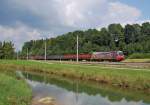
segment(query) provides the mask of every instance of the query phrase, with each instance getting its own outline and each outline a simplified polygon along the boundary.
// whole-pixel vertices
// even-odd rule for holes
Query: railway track
[[[136,63],[132,63],[122,62],[86,62],[82,63],[81,61],[81,64],[89,64],[98,65],[102,65],[107,67],[111,67],[124,68],[130,68],[143,69],[150,69],[150,63],[138,63],[140,62]]]
[[[58,63],[67,64],[79,64],[91,66],[100,66],[106,68],[111,68],[122,69],[131,68],[133,71],[133,69],[137,70],[146,69],[144,70],[149,70],[150,72],[150,63],[141,63],[137,62],[139,63],[134,63],[120,62],[84,62],[86,61],[82,62],[78,62],[78,63],[75,61],[56,61],[52,60],[54,61],[45,61],[47,62],[43,61],[35,61],[38,62],[50,64]]]

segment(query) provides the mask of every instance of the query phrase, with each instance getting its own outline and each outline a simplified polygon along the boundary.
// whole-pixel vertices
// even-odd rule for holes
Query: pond
[[[27,83],[29,84],[32,89],[33,93],[33,97],[39,99],[43,97],[51,97],[55,99],[57,105],[150,105],[150,94],[137,91],[128,90],[124,89],[120,89],[103,85],[96,83],[89,82],[76,80],[72,79],[67,79],[67,78],[50,75],[49,76],[40,74],[23,72],[18,71],[16,72],[20,74],[19,75],[26,79]]]

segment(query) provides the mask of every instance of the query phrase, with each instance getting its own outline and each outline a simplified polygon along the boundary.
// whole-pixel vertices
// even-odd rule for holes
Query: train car
[[[49,55],[48,57],[47,55],[47,60],[63,60],[64,59],[64,55]]]
[[[44,60],[44,56],[39,56],[35,55],[37,56],[29,56],[29,59],[36,60]]]
[[[47,60],[59,60],[63,59],[64,56],[62,55],[50,55],[46,57]],[[45,59],[45,56],[43,56],[37,55],[39,56],[35,55],[33,56],[29,56],[29,59],[36,60],[44,60]],[[26,58],[25,57],[25,59],[26,59]]]
[[[90,60],[92,56],[92,54],[79,54],[79,60]]]
[[[79,54],[78,57],[79,60],[90,60],[92,55],[90,54]],[[66,54],[65,56],[64,54],[64,59],[67,60],[76,60],[77,56],[76,54]]]
[[[109,52],[95,52],[93,53],[91,58],[92,60],[103,61],[105,60],[110,61],[120,61],[124,60],[124,55],[122,51],[113,51]]]

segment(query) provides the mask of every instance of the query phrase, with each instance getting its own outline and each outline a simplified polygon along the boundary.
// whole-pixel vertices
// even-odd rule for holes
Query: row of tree
[[[12,42],[7,42],[3,41],[5,42],[0,42],[0,59],[13,59],[15,56],[15,51],[14,46]]]
[[[148,22],[146,22],[141,25],[137,24],[133,24],[133,25],[128,24],[123,27],[122,25],[118,24],[111,24],[106,28],[101,28],[101,30],[100,31],[95,29],[90,29],[86,31],[80,31],[70,32],[66,34],[64,34],[55,38],[46,39],[47,47],[47,53],[48,55],[52,55],[57,54],[57,55],[62,54],[72,54],[76,53],[76,37],[78,34],[79,38],[79,53],[91,53],[97,51],[104,51],[121,50],[127,53],[127,54],[131,54],[136,52],[143,53],[150,52],[150,23]],[[41,39],[42,40],[32,40],[28,42],[25,42],[21,52],[22,55],[25,56],[28,48],[29,54],[30,55],[44,55],[44,48],[45,40]]]

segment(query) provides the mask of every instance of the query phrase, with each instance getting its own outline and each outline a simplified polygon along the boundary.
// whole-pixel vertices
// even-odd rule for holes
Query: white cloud
[[[33,13],[43,18],[51,27],[55,26],[57,27],[61,26],[68,27],[74,27],[76,28],[83,27],[83,26],[87,28],[99,26],[115,22],[135,21],[136,20],[140,17],[141,13],[137,8],[130,6],[126,4],[120,3],[122,2],[117,2],[113,0],[45,0],[41,2],[41,0],[26,0],[22,1],[18,0],[12,0],[15,4],[23,8],[27,9]]]
[[[9,6],[11,6],[21,11],[25,10],[38,17],[43,21],[38,22],[43,25],[38,29],[31,24],[34,23],[34,18],[30,20],[31,22],[28,26],[22,25],[18,26],[14,25],[15,27],[10,26],[6,27],[1,25],[1,22],[0,25],[0,30],[1,40],[13,40],[17,46],[17,48],[21,46],[23,42],[31,39],[35,39],[40,38],[40,31],[47,33],[50,32],[56,34],[62,34],[69,31],[72,31],[83,28],[86,29],[91,28],[95,28],[105,26],[112,23],[119,23],[123,24],[128,23],[133,23],[137,21],[139,21],[139,19],[142,14],[140,10],[132,6],[127,5],[117,1],[118,0],[42,0],[44,1],[38,0],[10,0],[9,2]],[[20,19],[22,24],[27,24],[23,20],[25,19]],[[25,14],[22,12],[18,12],[23,14]],[[37,22],[39,21],[35,21],[35,23]],[[24,16],[27,17],[29,16]]]
[[[119,22],[119,23],[131,21],[137,21],[138,19],[141,15],[141,13],[137,8],[129,6],[125,4],[123,4],[119,2],[111,2],[113,3],[109,3],[109,7],[108,16],[107,17],[111,19],[107,19],[111,22]]]
[[[39,34],[41,33],[37,31],[39,30],[33,29],[31,29],[23,25],[18,25],[17,27],[13,27],[12,29],[12,27],[8,27],[2,26],[0,24],[0,41],[4,41],[2,40],[9,41],[13,41],[11,42],[15,43],[15,48],[16,46],[17,50],[20,50],[23,44],[23,42],[36,39],[42,38],[43,37]]]
[[[102,24],[99,25],[98,29],[102,28],[100,27],[105,27],[110,24],[113,23],[119,23],[123,25],[135,23],[139,23],[139,19],[142,14],[141,11],[134,7],[118,2],[109,2],[108,4],[108,8],[105,15],[103,15],[103,17],[101,21],[102,21]]]

